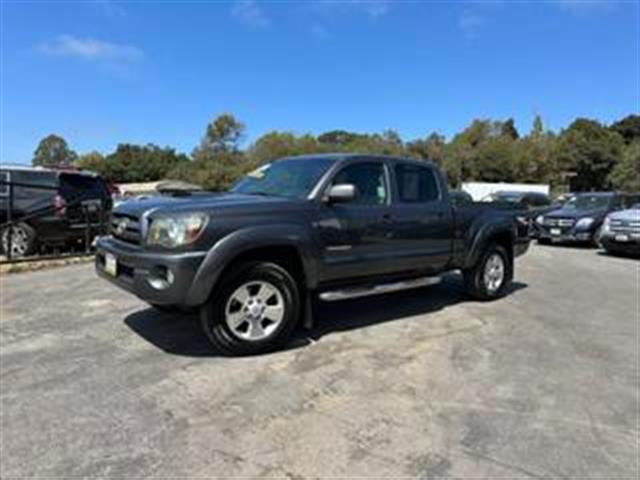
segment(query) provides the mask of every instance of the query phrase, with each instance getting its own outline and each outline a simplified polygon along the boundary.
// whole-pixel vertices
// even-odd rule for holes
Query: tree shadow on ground
[[[314,308],[314,327],[310,330],[298,329],[283,350],[297,349],[318,341],[324,336],[331,333],[348,331],[419,315],[427,315],[453,305],[474,301],[466,294],[459,275],[447,275],[441,284],[407,291],[331,303],[317,302]],[[169,314],[150,307],[130,314],[124,321],[127,326],[147,341],[167,353],[189,357],[219,356],[202,331],[198,315],[181,313]],[[509,294],[527,287],[523,282],[513,282]]]

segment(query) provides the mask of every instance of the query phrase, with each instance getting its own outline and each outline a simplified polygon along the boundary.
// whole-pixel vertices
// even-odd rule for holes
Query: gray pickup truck
[[[300,322],[309,329],[313,323],[313,306],[316,301],[334,301],[428,285],[437,282],[443,272],[462,270],[467,291],[475,298],[487,301],[507,294],[513,276],[514,258],[528,250],[529,238],[511,213],[486,208],[451,206],[445,176],[430,162],[366,155],[329,154],[284,158],[263,166],[248,174],[227,193],[200,193],[174,198],[159,198],[123,203],[113,211],[111,233],[97,240],[96,267],[98,274],[160,309],[198,309],[204,331],[219,352],[229,354],[250,354],[272,350],[282,345]]]

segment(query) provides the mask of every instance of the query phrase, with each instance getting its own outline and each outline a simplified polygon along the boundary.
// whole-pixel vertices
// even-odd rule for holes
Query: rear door
[[[452,213],[445,195],[444,187],[440,185],[440,177],[432,166],[409,162],[393,162],[394,198],[391,214],[392,224],[392,242],[395,254],[394,262],[404,270],[423,270],[429,272],[437,272],[442,270],[450,260],[452,240]]]

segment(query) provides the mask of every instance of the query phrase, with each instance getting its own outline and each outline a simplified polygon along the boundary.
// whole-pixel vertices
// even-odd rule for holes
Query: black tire
[[[233,269],[237,272],[223,281],[221,285],[215,289],[208,303],[203,306],[200,311],[202,327],[205,333],[218,352],[233,356],[258,354],[275,350],[285,344],[298,323],[301,312],[301,306],[299,289],[293,277],[284,269],[277,264],[265,262],[250,262]],[[260,282],[275,288],[280,293],[276,300],[282,302],[283,310],[282,318],[271,333],[267,337],[259,339],[251,339],[241,338],[239,333],[233,331],[226,320],[226,311],[235,292],[255,282]],[[246,319],[247,329],[252,329],[250,321]]]
[[[537,241],[538,244],[545,245],[550,245],[551,243],[551,241],[549,239],[545,238],[538,238]]]
[[[464,281],[466,289],[469,295],[478,300],[487,301],[503,297],[508,290],[513,278],[513,260],[504,247],[496,244],[490,244],[486,249],[476,264],[471,268],[463,271]],[[497,288],[493,289],[488,285],[485,279],[485,269],[489,260],[496,255],[500,257],[504,269],[502,281]]]
[[[33,254],[37,249],[37,235],[34,229],[26,223],[21,222],[14,225],[11,230],[13,238],[19,237],[21,243],[12,242],[12,258],[27,256]],[[5,255],[7,253],[9,228],[6,228],[2,230],[0,237],[0,248]]]

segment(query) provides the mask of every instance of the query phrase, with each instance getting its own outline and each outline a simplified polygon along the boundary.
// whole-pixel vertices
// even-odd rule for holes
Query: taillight
[[[57,216],[64,216],[66,213],[66,202],[64,198],[60,195],[56,195],[54,198],[54,215]]]

